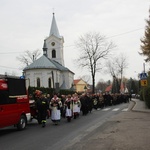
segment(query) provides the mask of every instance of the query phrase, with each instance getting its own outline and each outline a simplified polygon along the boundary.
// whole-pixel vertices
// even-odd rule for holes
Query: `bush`
[[[74,94],[76,92],[74,91],[68,90],[62,89],[58,92],[62,95]]]
[[[143,91],[144,96],[144,100],[147,107],[150,108],[150,87],[148,86],[149,87],[145,87]]]
[[[148,83],[147,87],[141,87],[140,94],[140,100],[146,101],[145,102],[146,105],[149,109],[150,107],[150,71],[148,72],[147,83]]]
[[[144,91],[143,87],[140,91],[140,100],[143,101],[144,101],[144,92],[142,91]]]
[[[28,94],[32,94],[30,95],[34,96],[34,92],[37,90],[39,90],[43,92],[44,94],[48,94],[52,95],[52,92],[53,94],[55,90],[53,88],[49,88],[39,87],[40,88],[36,87],[29,87],[28,90]]]
[[[75,92],[76,91],[69,90],[61,89],[58,91],[55,89],[51,88],[37,87],[29,87],[28,90],[28,94],[30,94],[34,97],[35,96],[34,93],[36,90],[40,90],[41,91],[45,94],[50,94],[51,96],[55,93],[54,92],[61,94],[60,95],[64,94],[62,95],[74,94]]]

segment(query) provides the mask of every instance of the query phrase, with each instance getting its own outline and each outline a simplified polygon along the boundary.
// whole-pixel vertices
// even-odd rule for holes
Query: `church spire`
[[[59,30],[58,29],[55,18],[55,14],[53,12],[53,16],[51,26],[50,32],[49,36],[54,35],[59,38],[60,38]]]

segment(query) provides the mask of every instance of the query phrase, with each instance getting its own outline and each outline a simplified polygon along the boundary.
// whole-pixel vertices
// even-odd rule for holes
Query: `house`
[[[88,84],[83,80],[81,79],[77,79],[75,80],[74,81],[74,85],[75,91],[80,93],[85,92],[87,92],[88,88]]]

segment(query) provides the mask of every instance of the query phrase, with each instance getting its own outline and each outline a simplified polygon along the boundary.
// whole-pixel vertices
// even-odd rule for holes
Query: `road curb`
[[[142,108],[137,109],[135,108],[138,103],[139,102],[137,102],[133,100],[131,100],[134,104],[131,109],[131,111],[138,112],[146,113],[150,113],[150,109],[143,108],[143,106],[140,107]],[[144,103],[144,102],[143,101],[143,103]]]

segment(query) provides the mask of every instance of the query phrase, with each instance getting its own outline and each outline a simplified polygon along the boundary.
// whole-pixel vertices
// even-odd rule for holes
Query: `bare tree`
[[[108,82],[107,82],[102,79],[97,83],[96,88],[98,91],[99,92],[105,92],[106,87],[108,86]]]
[[[118,74],[118,70],[116,68],[116,64],[114,63],[114,59],[111,60],[110,59],[107,63],[106,61],[106,66],[107,70],[106,73],[111,73],[109,74],[113,77],[116,76],[117,78]]]
[[[102,36],[98,33],[93,32],[93,33],[90,32],[80,37],[78,43],[77,41],[77,46],[80,50],[80,55],[78,59],[77,58],[77,62],[79,66],[84,68],[85,67],[89,70],[90,70],[92,78],[92,92],[95,93],[95,78],[96,72],[100,70],[102,67],[102,65],[100,64],[103,59],[107,59],[109,54],[110,54],[111,50],[116,47],[112,42],[107,42],[105,36]]]
[[[123,76],[124,70],[128,67],[127,58],[124,54],[119,54],[121,55],[117,58],[116,59],[116,64],[118,68],[118,72],[120,75],[120,84],[121,86]]]
[[[37,50],[32,51],[26,50],[24,53],[17,57],[17,60],[21,62],[21,64],[22,64],[26,66],[30,65],[30,64],[40,56],[40,52],[41,51]]]
[[[86,83],[89,83],[90,79],[90,76],[88,75],[84,75],[79,78],[83,79]]]
[[[107,67],[108,72],[110,73],[113,78],[113,80],[115,83],[119,83],[118,84],[117,86],[120,86],[118,87],[117,88],[116,85],[113,86],[116,87],[117,90],[117,93],[119,91],[122,83],[123,73],[124,75],[124,70],[128,67],[127,58],[125,54],[121,53],[120,55],[116,57],[111,60],[108,61],[106,65]]]
[[[109,72],[111,75],[113,79],[112,86],[112,93],[118,93],[119,91],[118,76],[119,72],[116,66],[114,59],[112,60],[110,60],[106,63],[107,71],[105,72]]]

